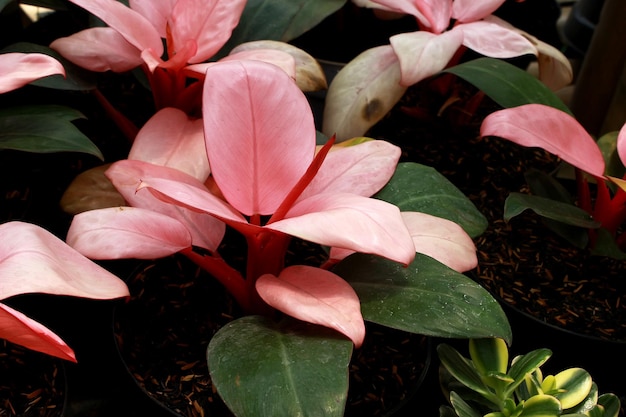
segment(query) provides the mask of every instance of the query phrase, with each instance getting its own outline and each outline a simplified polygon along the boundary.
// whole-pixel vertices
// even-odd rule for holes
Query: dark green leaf
[[[238,25],[233,32],[231,37],[217,57],[225,55],[236,46],[245,42],[257,40],[275,40],[287,42],[297,37],[316,26],[325,18],[338,10],[345,4],[347,0],[248,0]]]
[[[617,152],[617,143],[618,131],[610,132],[600,137],[597,141],[598,146],[602,152],[605,162],[606,167],[605,171],[605,175],[620,178],[624,176],[626,170]]]
[[[557,179],[550,175],[532,168],[524,174],[525,179],[529,186],[531,193],[538,196],[565,203],[574,204],[575,200],[573,196],[568,191]]]
[[[483,92],[502,107],[507,108],[533,103],[551,106],[571,114],[569,109],[560,98],[536,78],[527,72],[500,59],[488,58],[479,58],[474,60],[448,68],[444,71],[452,73],[472,84]]]
[[[278,324],[260,316],[247,316],[230,323],[218,331],[210,342],[207,353],[209,369],[213,383],[229,408],[239,417],[312,416],[343,416],[348,386],[348,366],[352,350],[352,342],[329,329],[292,320]]]
[[[2,11],[6,6],[10,4],[13,0],[0,0],[0,11]]]
[[[584,210],[574,205],[553,200],[548,198],[520,193],[511,193],[507,198],[505,202],[504,213],[504,217],[507,221],[520,214],[525,210],[530,209],[541,216],[567,224],[584,228],[596,228],[600,227],[600,223],[596,221]]]
[[[415,163],[408,162],[399,164],[394,175],[387,185],[373,197],[392,203],[397,206],[403,211],[413,211],[426,213],[453,221],[460,225],[470,236],[474,237],[478,236],[484,232],[488,223],[485,217],[461,191],[447,179],[431,167]]]
[[[47,47],[35,44],[24,42],[20,42],[8,46],[0,51],[0,53],[16,52],[27,53],[41,53],[51,56],[56,59],[64,66],[66,73],[65,79],[62,75],[54,75],[42,78],[31,83],[31,84],[43,87],[65,90],[69,90],[82,91],[96,89],[96,78],[95,73],[86,70],[68,61],[55,51]]]
[[[81,112],[72,108],[60,105],[34,105],[32,106],[17,106],[8,108],[0,109],[0,118],[11,116],[48,116],[67,121],[73,121],[79,119],[84,119],[85,117]]]
[[[93,155],[103,160],[103,156],[97,147],[81,132],[71,122],[55,116],[26,114],[0,117],[0,149],[10,149],[29,152],[42,153],[65,152],[81,152]]]
[[[479,373],[474,366],[471,361],[464,357],[454,348],[446,344],[441,344],[437,346],[437,354],[442,364],[446,369],[454,378],[465,386],[478,393],[486,397],[493,397],[493,393],[489,389],[484,383]],[[453,393],[451,391],[451,401]]]
[[[599,256],[606,256],[615,259],[626,260],[626,253],[622,251],[609,231],[603,228],[599,228],[597,232],[597,236],[594,247],[592,249],[592,254]]]
[[[453,391],[450,396],[451,403],[453,406],[456,413],[459,417],[482,417],[482,414],[475,410],[459,396]]]
[[[366,320],[405,331],[433,336],[466,338],[499,337],[511,341],[511,330],[506,316],[497,302],[484,288],[464,275],[453,270],[425,255],[417,254],[415,260],[406,267],[394,262],[371,255],[361,254],[353,254],[337,264],[333,271],[348,281],[359,295],[363,315]]]
[[[598,404],[604,408],[604,413],[603,417],[617,417],[620,411],[620,400],[616,395],[612,394],[604,394],[599,396],[598,400]]]

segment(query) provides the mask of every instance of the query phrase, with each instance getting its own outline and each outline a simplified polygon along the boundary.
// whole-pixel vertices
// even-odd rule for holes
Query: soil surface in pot
[[[468,196],[489,221],[489,228],[476,240],[480,265],[470,274],[494,294],[517,307],[544,321],[573,331],[611,340],[626,341],[626,262],[592,255],[590,251],[578,249],[543,225],[538,215],[528,211],[508,222],[503,220],[504,201],[510,192],[528,192],[523,173],[532,168],[550,173],[561,163],[558,159],[540,149],[525,148],[499,138],[480,138],[479,132],[480,124],[485,115],[498,108],[485,97],[477,110],[468,111],[475,90],[458,79],[454,88],[455,103],[444,108],[444,102],[451,96],[436,96],[426,83],[410,89],[401,103],[370,131],[370,136],[399,144],[403,150],[403,160],[417,162],[434,167]],[[573,181],[564,184],[572,187]]]
[[[132,296],[131,301],[116,311],[116,329],[120,350],[130,370],[141,386],[156,399],[183,416],[232,415],[212,387],[206,360],[206,349],[212,336],[220,327],[241,314],[237,306],[217,281],[182,256],[147,265],[128,281]],[[354,351],[350,369],[350,388],[346,416],[371,416],[382,415],[411,398],[418,386],[430,347],[428,338],[369,324],[366,339],[362,348]]]

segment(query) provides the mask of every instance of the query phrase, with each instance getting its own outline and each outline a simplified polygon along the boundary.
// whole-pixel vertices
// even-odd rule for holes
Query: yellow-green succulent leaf
[[[485,375],[491,373],[495,373],[506,374],[508,367],[508,348],[504,340],[500,338],[483,338],[479,339],[470,339],[469,344],[469,348],[470,356],[479,372]]]
[[[559,391],[553,395],[560,401],[563,408],[568,409],[578,405],[586,399],[591,390],[593,381],[589,373],[581,368],[570,368],[559,373],[554,376],[555,382],[555,388]]]
[[[557,417],[561,415],[562,408],[560,403],[557,399],[550,395],[545,394],[541,394],[532,397],[523,403],[523,410],[519,417]]]

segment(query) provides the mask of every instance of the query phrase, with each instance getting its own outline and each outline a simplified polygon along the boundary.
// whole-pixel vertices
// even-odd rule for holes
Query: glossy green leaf
[[[584,401],[590,392],[592,385],[592,379],[589,373],[585,370],[581,368],[570,368],[560,372],[554,376],[557,389],[560,391],[553,395],[560,401],[563,408],[566,409],[574,407]]]
[[[451,392],[450,397],[450,401],[458,417],[483,417],[480,413],[475,410],[466,402],[455,392]],[[455,414],[445,414],[440,413],[440,417],[447,416],[449,415],[454,416]]]
[[[483,92],[502,107],[507,108],[533,103],[549,105],[570,114],[572,113],[559,97],[535,77],[527,72],[502,60],[491,58],[480,58],[446,69],[445,72],[452,73],[472,84]]]
[[[471,361],[466,358],[462,355],[454,348],[449,345],[444,343],[437,346],[437,353],[441,363],[451,375],[463,385],[480,394],[487,397],[491,396],[492,394],[484,383],[480,374]]]
[[[618,131],[610,132],[600,137],[597,141],[598,146],[602,153],[605,161],[606,167],[605,175],[610,176],[621,178],[625,175],[626,170],[617,152],[617,143]]]
[[[415,211],[430,214],[456,222],[472,237],[478,236],[484,232],[488,224],[487,219],[461,191],[446,178],[431,167],[411,162],[398,164],[395,174],[384,188],[373,197],[392,203],[397,206],[403,211]]]
[[[617,417],[620,411],[620,401],[618,397],[613,394],[608,393],[598,396],[598,405],[604,409],[603,417]]]
[[[507,396],[511,395],[514,390],[523,382],[527,374],[530,374],[539,368],[551,357],[552,353],[549,349],[542,348],[540,349],[534,350],[524,355],[521,355],[515,358],[509,370],[508,374],[515,382],[508,387],[506,395]]]
[[[81,68],[67,60],[55,51],[47,47],[35,44],[24,42],[20,42],[8,46],[1,50],[0,53],[16,52],[27,53],[41,53],[51,56],[56,59],[64,66],[66,74],[65,78],[61,75],[54,75],[35,80],[30,84],[42,87],[65,90],[81,91],[92,90],[96,88],[96,77],[94,73]]]
[[[292,320],[276,323],[261,316],[247,316],[230,323],[218,331],[211,340],[207,352],[208,364],[212,380],[222,398],[237,417],[314,416],[343,416],[348,386],[348,366],[352,351],[352,342],[332,330]]]
[[[486,338],[482,339],[471,339],[469,342],[469,346],[470,356],[475,366],[483,374],[487,374],[493,372],[506,373],[508,365],[508,349],[504,340],[497,338]]]
[[[66,119],[56,115],[54,111],[52,115],[44,114],[29,114],[5,116],[0,116],[0,149],[10,149],[28,152],[42,153],[65,152],[80,152],[93,155],[103,160],[103,156],[99,150],[79,129]]]
[[[33,105],[31,106],[17,106],[1,109],[0,110],[0,118],[12,116],[33,116],[46,115],[66,121],[72,121],[85,118],[85,116],[78,110],[68,107],[60,105]]]
[[[504,209],[504,219],[507,221],[516,216],[529,209],[541,216],[570,225],[586,228],[596,228],[600,227],[600,223],[596,221],[584,210],[574,205],[553,200],[548,198],[520,193],[512,193],[506,198]]]
[[[511,341],[511,330],[506,316],[497,302],[487,291],[474,281],[427,256],[418,253],[413,262],[406,267],[399,264],[376,256],[358,253],[351,255],[336,265],[333,271],[348,281],[356,291],[361,301],[361,308],[364,319],[390,327],[414,333],[443,337],[473,338],[490,337],[501,337],[507,341]]]
[[[550,395],[539,395],[532,397],[524,403],[523,410],[519,417],[557,417],[561,415],[561,404],[557,399]]]
[[[318,24],[325,18],[338,10],[345,4],[347,0],[248,0],[238,25],[234,30],[229,40],[218,56],[228,53],[234,47],[245,42],[257,40],[277,40],[287,42],[297,37],[311,29]]]
[[[592,249],[592,254],[599,256],[605,256],[610,257],[615,259],[626,260],[626,252],[622,251],[618,245],[614,238],[609,231],[603,228],[597,229],[597,238],[594,245]]]

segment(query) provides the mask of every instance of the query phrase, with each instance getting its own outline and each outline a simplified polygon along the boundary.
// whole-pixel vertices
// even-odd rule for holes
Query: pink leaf
[[[202,119],[190,119],[183,111],[173,108],[166,108],[159,111],[146,122],[139,132],[128,155],[128,159],[142,161],[177,169],[190,175],[203,182],[209,177],[210,169],[206,152],[203,132]]]
[[[536,49],[531,42],[515,30],[509,29],[492,22],[482,21],[460,24],[452,30],[463,32],[463,45],[485,56],[496,58],[509,58],[516,57],[528,54],[537,54]]]
[[[460,22],[471,22],[479,20],[489,15],[499,8],[506,0],[483,0],[479,1],[473,0],[455,0],[452,6],[452,17]]]
[[[142,183],[142,179],[147,180],[154,177],[165,178],[197,188],[206,192],[206,186],[193,177],[175,169],[139,161],[124,160],[114,163],[106,173],[117,189],[131,206],[148,209],[171,217],[179,221],[186,226],[192,237],[192,244],[212,251],[216,250],[221,242],[225,232],[225,226],[223,222],[203,213],[163,201],[147,190],[137,191]]]
[[[401,153],[400,148],[388,142],[380,140],[369,140],[365,142],[350,146],[334,146],[326,157],[317,174],[301,196],[300,200],[315,194],[326,193],[350,193],[368,197],[379,191],[390,179],[394,173]]]
[[[435,74],[444,69],[463,42],[463,34],[456,30],[451,30],[438,35],[424,31],[420,31],[395,35],[390,38],[391,44],[400,62],[402,75],[401,84],[405,86],[409,86],[417,83],[422,80]]]
[[[160,35],[148,20],[138,13],[130,8],[115,0],[70,0],[75,4],[85,9],[99,18],[122,35],[129,43],[141,51],[148,49],[153,50],[156,55],[160,56],[163,52],[163,47]]]
[[[476,248],[473,241],[459,225],[451,221],[419,212],[403,212],[402,216],[413,239],[416,252],[428,255],[458,272],[464,272],[474,268],[477,264]]]
[[[219,60],[222,62],[226,61],[245,60],[255,60],[275,65],[283,70],[288,76],[294,80],[296,79],[296,62],[293,56],[285,52],[279,50],[265,49],[251,49],[247,50],[240,50],[236,52],[232,52],[227,56]]]
[[[350,194],[332,194],[326,193],[310,197],[295,204],[287,214],[285,219],[267,225],[268,228],[323,245],[343,248],[365,253],[376,254],[403,264],[409,264],[415,256],[414,244],[397,207],[383,201]]]
[[[110,70],[116,72],[126,72],[140,65],[142,61],[140,50],[128,42],[114,29],[106,27],[98,27],[84,30],[67,37],[57,39],[51,43],[50,47],[75,64],[92,71],[103,72]]]
[[[617,141],[617,149],[618,155],[622,163],[626,165],[626,124],[624,124],[620,130],[618,134]]]
[[[215,0],[178,0],[173,9],[168,22],[171,33],[173,45],[168,45],[168,49],[175,51],[181,48],[189,40],[194,40],[198,47],[196,54],[188,62],[194,64],[207,60],[217,53],[230,37],[233,30],[237,25],[246,3],[246,0],[231,0],[227,1]]]
[[[165,39],[167,35],[167,21],[172,12],[174,6],[178,0],[161,0],[157,1],[151,0],[129,0],[129,4],[131,9],[137,12],[147,19],[157,31],[159,33],[160,37]]]
[[[416,17],[420,23],[428,28],[430,32],[437,33],[441,33],[448,27],[452,11],[453,0],[374,0],[375,3],[385,6],[387,10],[398,11],[412,15]]]
[[[215,64],[207,70],[203,97],[204,107],[203,116],[207,150],[213,176],[227,201],[239,211],[246,215],[260,214],[265,215],[272,214],[304,173],[314,157],[315,145],[315,129],[309,104],[292,79],[276,66],[258,61],[227,61]]]
[[[171,217],[148,210],[131,207],[118,207],[94,210],[81,213],[75,216],[68,231],[67,238],[68,244],[86,256],[92,259],[122,259],[126,258],[149,259],[159,258],[171,255],[191,246],[192,240],[189,232],[182,223]]]
[[[74,362],[77,362],[73,351],[62,339],[47,328],[10,307],[0,303],[0,338],[36,351]]]
[[[602,154],[595,141],[575,118],[564,112],[555,108],[539,104],[528,104],[522,106],[496,111],[485,118],[481,127],[481,136],[497,136],[527,147],[539,147],[559,157],[582,170],[597,177],[603,177],[605,166]]]
[[[45,54],[33,53],[6,53],[0,55],[0,94],[19,88],[37,79],[51,75],[57,74],[66,75],[63,66],[55,59]]]
[[[256,289],[263,300],[271,306],[291,316],[301,320],[335,329],[350,338],[358,349],[361,345],[365,335],[365,328],[360,309],[360,303],[357,295],[350,285],[340,277],[326,270],[308,266],[297,265],[285,268],[278,277],[268,274],[261,276],[256,283]]]
[[[26,293],[43,293],[99,299],[111,299],[129,296],[128,290],[123,281],[91,261],[48,231],[32,224],[14,221],[0,225],[0,293],[0,299]]]

